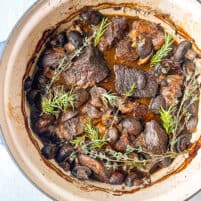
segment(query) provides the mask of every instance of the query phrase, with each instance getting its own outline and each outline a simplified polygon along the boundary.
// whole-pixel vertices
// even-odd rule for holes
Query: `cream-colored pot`
[[[1,62],[0,71],[0,122],[6,142],[10,151],[17,163],[25,174],[41,189],[56,200],[75,201],[95,200],[96,201],[132,201],[136,200],[141,201],[161,201],[180,201],[189,197],[201,188],[201,152],[199,152],[187,168],[176,174],[172,175],[166,179],[146,188],[133,193],[129,193],[119,196],[113,195],[116,190],[122,190],[122,187],[105,185],[107,184],[102,184],[101,187],[110,192],[106,192],[101,190],[95,190],[95,186],[100,184],[90,182],[91,188],[87,191],[79,187],[88,184],[79,184],[79,182],[68,182],[51,168],[45,164],[36,148],[33,144],[29,137],[25,127],[25,123],[21,108],[22,80],[26,69],[27,63],[35,50],[36,46],[44,31],[50,28],[77,10],[87,5],[96,5],[100,3],[137,3],[138,5],[151,6],[153,10],[158,10],[163,13],[170,15],[174,22],[182,27],[193,37],[201,49],[201,5],[195,0],[102,0],[45,0],[43,1],[38,1],[24,16],[16,26],[9,39]],[[166,168],[162,173],[158,173],[152,178],[155,182],[163,175],[170,172],[172,167],[173,170],[182,159],[178,159],[171,168]],[[199,122],[197,133],[193,134],[195,139],[199,137],[199,133],[201,133],[201,122]],[[127,9],[126,12],[131,15],[136,15],[136,11]],[[119,11],[109,10],[103,12],[123,12],[123,10]]]

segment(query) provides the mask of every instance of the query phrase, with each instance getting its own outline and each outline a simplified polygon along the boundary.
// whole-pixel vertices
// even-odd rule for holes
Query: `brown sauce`
[[[69,182],[75,183],[77,185],[83,190],[87,191],[98,190],[98,191],[111,192],[115,195],[120,195],[128,193],[132,193],[140,189],[140,188],[132,190],[125,190],[125,189],[113,191],[109,189],[105,188],[97,187],[95,185],[91,184],[84,186],[71,177],[67,175],[56,166],[52,163],[48,161],[43,157],[41,156],[44,163],[55,171],[62,177]],[[105,57],[108,62],[108,65],[111,71],[111,76],[99,85],[111,91],[115,91],[114,82],[113,83],[114,77],[114,73],[111,67],[115,64],[122,64],[115,61],[115,50],[105,51],[104,54]],[[169,177],[181,171],[186,168],[196,155],[198,150],[201,146],[201,138],[189,148],[189,158],[185,160],[185,162],[176,170],[165,176],[157,181],[146,186],[147,187],[156,183],[160,182]],[[37,57],[38,52],[41,51],[42,46],[46,42],[48,38],[55,30],[54,28],[53,30],[49,30],[45,31],[35,50],[35,52],[30,60],[29,60],[22,84],[24,87],[24,82],[29,74],[32,67]],[[172,21],[168,16],[155,12],[154,15],[158,18],[168,24],[176,30],[178,34],[187,39],[192,41],[195,50],[199,53],[201,53],[201,51],[198,47],[193,39],[180,27],[176,25]],[[25,93],[22,88],[22,97],[21,102],[22,108],[22,112],[24,116],[25,125],[30,139],[40,154],[40,147],[36,139],[33,135],[29,125],[29,118],[27,112],[25,108],[26,104],[25,103]],[[136,4],[129,4],[125,3],[121,4],[114,4],[107,3],[101,4],[91,8],[98,9],[105,9],[113,7],[114,9],[118,9],[122,7],[126,7],[131,8],[135,10],[146,10],[147,12],[151,12],[151,7],[142,7]],[[84,8],[71,15],[65,20],[59,23],[54,27],[58,28],[63,23],[69,22],[81,12],[82,10],[87,8]],[[155,116],[150,112],[146,117],[145,121],[148,121],[152,119],[160,120],[159,116],[155,115]],[[148,99],[139,99],[138,102],[144,104],[148,105],[150,100]],[[122,63],[130,67],[136,67],[136,63],[131,63],[127,62]],[[146,65],[140,67],[140,69],[146,71],[150,68]],[[130,17],[131,20],[135,17]]]

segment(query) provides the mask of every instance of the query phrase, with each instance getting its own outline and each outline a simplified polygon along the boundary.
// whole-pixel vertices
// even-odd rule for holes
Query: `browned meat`
[[[104,113],[103,114],[101,118],[103,125],[107,126],[108,127],[109,127],[113,124],[115,124],[119,123],[120,119],[120,117],[116,115],[115,117],[114,112],[112,109],[110,109],[108,110]]]
[[[87,11],[83,11],[80,15],[81,17],[86,23],[92,25],[90,24],[94,25],[98,25],[101,21],[103,17],[103,16],[99,11],[93,10],[85,10]]]
[[[68,40],[75,48],[79,48],[83,43],[83,37],[81,33],[75,30],[71,31],[70,31],[67,36],[68,36]]]
[[[84,106],[83,111],[84,112],[91,118],[100,118],[102,114],[102,112],[101,112],[95,107],[89,103],[88,103]]]
[[[170,106],[174,101],[174,100],[182,95],[182,91],[181,91],[183,80],[183,76],[181,75],[168,75],[166,80],[167,80],[168,85],[166,86],[161,86],[160,93],[161,91],[161,94],[165,100],[166,104],[166,106]]]
[[[121,123],[123,127],[128,133],[128,134],[136,136],[137,135],[141,132],[143,128],[140,122],[141,121],[136,120],[138,119],[132,118],[126,118],[122,120]]]
[[[107,132],[107,137],[110,143],[113,144],[119,139],[119,133],[117,128],[113,127],[111,129],[110,127],[108,131]]]
[[[117,45],[115,56],[115,59],[122,62],[132,62],[138,59],[139,56],[138,55],[135,48],[132,47],[132,40],[128,38],[121,40]]]
[[[55,157],[56,151],[57,150],[56,145],[52,144],[48,144],[44,146],[41,151],[42,155],[47,159],[53,159]]]
[[[164,32],[160,25],[159,25],[155,23],[151,22],[142,19],[138,20],[140,19],[136,20],[135,20],[132,25],[132,30],[130,34],[130,37],[135,40],[140,35],[146,36],[151,38],[152,40],[153,45],[155,50],[158,50],[163,45],[164,41]]]
[[[150,152],[154,154],[161,154],[165,152],[166,152],[167,148],[168,140],[167,134],[165,132],[158,123],[154,120],[151,121],[146,123],[145,129],[143,133],[144,140],[146,149]]]
[[[91,100],[91,104],[95,106],[96,107],[102,107],[103,105],[102,99],[102,95],[107,93],[107,91],[103,88],[95,86],[90,90]]]
[[[65,53],[65,52],[63,48],[55,48],[53,49],[49,49],[44,52],[41,57],[39,61],[39,65],[41,68],[45,68],[49,67],[53,68],[53,69],[58,67],[61,60],[64,57]]]
[[[115,86],[116,90],[119,94],[123,94],[130,91],[132,85],[135,84],[137,88],[134,91],[132,96],[134,97],[141,98],[146,98],[155,97],[156,93],[157,93],[158,85],[156,78],[152,72],[148,72],[144,73],[143,71],[137,70],[133,68],[129,68],[125,66],[121,65],[116,65],[114,66],[115,78]]]
[[[36,132],[38,134],[40,134],[49,130],[49,126],[55,122],[55,116],[51,115],[44,114],[40,116],[39,115],[37,119],[32,122],[33,123],[32,127],[35,133]]]
[[[75,92],[76,96],[75,107],[78,108],[81,106],[89,100],[89,93],[84,89],[76,89]]]
[[[100,181],[107,183],[109,182],[109,176],[105,169],[105,168],[102,163],[95,159],[91,158],[88,156],[81,154],[80,156],[79,154],[78,160],[79,158],[79,163],[84,166],[86,166],[92,170],[96,178]]]
[[[72,175],[81,180],[88,180],[92,174],[91,168],[90,170],[88,167],[84,166],[75,166],[72,171]]]
[[[186,52],[185,57],[185,58],[191,61],[193,61],[198,55],[194,50],[190,49]]]
[[[63,113],[62,112],[61,121],[64,122],[78,115],[79,113],[79,111],[77,110],[69,110],[67,111]]]
[[[130,172],[127,176],[125,180],[125,185],[129,187],[136,186],[138,186],[142,184],[143,182],[142,177],[143,179],[143,175],[144,176],[142,172],[138,171],[134,171],[136,172]]]
[[[184,57],[188,50],[191,49],[192,45],[193,44],[189,41],[185,40],[186,41],[182,41],[181,44],[180,42],[173,56],[173,59],[177,62],[182,62],[184,59]]]
[[[136,101],[134,107],[133,112],[133,116],[138,119],[142,119],[145,118],[148,112],[148,108],[147,105],[141,104],[137,102]]]
[[[119,185],[123,183],[125,177],[125,173],[124,175],[123,173],[119,171],[114,171],[116,172],[113,172],[109,180],[109,182],[110,184]]]
[[[56,127],[55,131],[57,135],[61,138],[67,138],[65,139],[69,140],[73,138],[73,136],[80,135],[82,132],[83,134],[84,128],[84,124],[83,126],[82,118],[79,116],[75,117],[74,117],[64,122],[59,124],[58,127]]]
[[[128,101],[130,100],[124,100],[122,97],[122,103],[124,104],[120,104],[119,109],[119,111],[123,114],[129,113],[133,112],[133,110],[135,106],[136,102]]]
[[[86,88],[100,82],[101,81],[106,78],[109,72],[109,70],[107,66],[107,64],[102,54],[99,50],[100,49],[90,46],[85,49],[84,53],[80,55],[78,59],[76,60],[71,68],[64,73],[65,80],[67,85],[72,85],[84,88]]]
[[[122,151],[120,152],[126,151],[128,145],[131,145],[131,143],[129,139],[129,134],[127,132],[123,132],[120,138],[116,143],[115,145],[115,149],[118,151]]]
[[[120,17],[113,17],[102,38],[101,39],[100,44],[100,48],[101,50],[105,50],[112,47],[118,43],[116,42],[118,42],[124,37],[127,32],[129,26],[127,18],[118,16]]]
[[[159,113],[161,107],[165,109],[166,107],[165,98],[164,100],[163,96],[159,95],[153,99],[152,100],[149,106],[149,109],[156,114],[160,114]]]

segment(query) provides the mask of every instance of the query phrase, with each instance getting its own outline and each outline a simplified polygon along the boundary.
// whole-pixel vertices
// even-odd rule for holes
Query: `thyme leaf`
[[[108,23],[108,18],[103,18],[99,28],[98,29],[95,33],[94,44],[95,47],[98,45],[102,37],[106,30],[106,29],[110,23],[109,21]]]
[[[157,65],[156,64],[161,62],[163,58],[165,58],[172,50],[171,44],[172,45],[174,41],[172,35],[168,34],[170,33],[165,33],[165,41],[163,45],[154,55],[151,60],[151,66]]]

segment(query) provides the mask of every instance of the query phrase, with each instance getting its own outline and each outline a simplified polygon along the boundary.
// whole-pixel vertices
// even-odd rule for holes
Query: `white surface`
[[[0,138],[0,157],[1,161],[0,170],[0,201],[52,201],[48,197],[41,192],[32,184],[29,181],[20,171],[11,158],[8,153],[2,142],[1,135]],[[0,0],[1,5],[0,8],[0,41],[3,41],[7,39],[8,35],[17,21],[21,16],[36,0]],[[201,201],[201,194],[199,194],[190,201]]]

